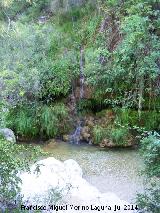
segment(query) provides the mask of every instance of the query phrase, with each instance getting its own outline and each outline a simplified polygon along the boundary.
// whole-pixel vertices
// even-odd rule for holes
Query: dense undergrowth
[[[108,107],[119,108],[117,116],[118,122],[128,124],[132,126],[140,126],[144,127],[148,130],[154,129],[159,131],[159,110],[160,106],[159,95],[159,51],[160,47],[159,36],[159,6],[158,2],[150,0],[144,1],[138,0],[118,1],[114,0],[104,1],[55,1],[48,0],[42,1],[39,0],[31,1],[24,0],[19,2],[9,1],[2,1],[0,18],[1,22],[0,35],[1,44],[0,48],[2,65],[0,74],[1,84],[1,112],[6,105],[11,113],[9,123],[9,127],[14,125],[14,130],[19,134],[30,136],[38,136],[38,130],[41,125],[39,118],[52,111],[49,107],[58,101],[66,104],[66,100],[69,94],[76,88],[79,76],[80,53],[80,49],[84,47],[84,71],[86,87],[91,87],[92,93],[90,98],[82,101],[78,106],[80,111],[99,111]],[[40,127],[46,136],[56,136],[56,126],[52,133],[44,127]],[[18,116],[22,116],[21,122],[15,122],[13,114],[17,114],[17,107],[22,113]],[[40,109],[48,106],[48,111],[36,109],[37,105],[41,105]],[[40,16],[45,16],[45,23],[41,22]],[[33,125],[27,125],[28,120],[32,120]],[[35,114],[38,114],[39,119],[33,118]],[[22,112],[26,106],[26,116]],[[10,121],[13,117],[13,123]],[[39,114],[43,111],[43,115]]]
[[[129,137],[130,133],[130,129],[140,129],[140,131],[160,131],[160,39],[160,4],[158,0],[92,0],[31,0],[23,0],[19,1],[9,0],[2,0],[0,3],[0,59],[1,63],[0,74],[0,127],[8,127],[14,130],[17,135],[27,138],[47,138],[56,137],[70,132],[73,126],[71,116],[73,120],[73,115],[70,111],[68,103],[70,93],[74,93],[79,85],[80,67],[80,50],[84,48],[84,58],[83,56],[84,68],[85,86],[91,90],[91,96],[80,101],[78,96],[76,99],[78,111],[83,115],[89,112],[103,114],[103,109],[110,108],[114,111],[115,115],[114,125],[108,127],[99,125],[94,126],[93,131],[94,139],[96,144],[100,142],[103,138],[107,137],[119,145],[124,144]],[[158,176],[158,166],[152,164],[154,157],[156,162],[159,160],[158,149],[159,151],[159,140],[145,139],[149,142],[144,143],[146,159],[148,159],[147,165],[155,172],[152,176]],[[146,204],[146,197],[142,200],[142,209]],[[147,211],[154,212],[153,208],[149,206]]]
[[[32,138],[37,136],[43,139],[48,138],[52,138],[56,136],[57,135],[61,135],[66,133],[69,132],[71,125],[71,120],[69,117],[68,110],[65,106],[65,105],[61,103],[59,104],[55,104],[52,106],[42,105],[38,104],[33,106],[29,105],[18,106],[15,108],[10,110],[10,111],[7,118],[7,122],[8,122],[7,126],[16,131],[19,136],[29,137],[33,137]]]

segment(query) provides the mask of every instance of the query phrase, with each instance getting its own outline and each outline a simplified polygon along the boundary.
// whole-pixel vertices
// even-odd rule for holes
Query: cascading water
[[[83,99],[84,95],[84,70],[83,72],[84,66],[84,50],[81,46],[80,53],[80,91],[79,98],[80,100]],[[75,132],[71,135],[70,139],[71,143],[75,144],[79,144],[81,138],[80,138],[82,127],[82,120],[78,120]]]
[[[75,131],[73,135],[71,135],[71,140],[70,138],[71,143],[75,144],[79,144],[80,140],[80,137],[82,126],[81,127],[82,123],[80,120],[79,123],[78,123]]]

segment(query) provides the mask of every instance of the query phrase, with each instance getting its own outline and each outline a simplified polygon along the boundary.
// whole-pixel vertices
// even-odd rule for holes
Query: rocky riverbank
[[[106,109],[108,110],[103,110],[102,112],[94,114],[89,114],[84,116],[81,120],[81,126],[76,127],[80,131],[75,130],[74,136],[76,143],[79,141],[79,143],[84,142],[91,144],[95,144],[98,145],[103,148],[106,147],[111,147],[109,148],[116,147],[133,147],[137,142],[134,135],[133,134],[132,130],[127,127],[116,123],[117,116],[115,112],[110,109]],[[66,142],[70,142],[72,137],[69,135],[64,134],[66,135],[63,135],[63,141]],[[75,135],[76,131],[80,134]]]
[[[25,173],[21,174],[22,183],[21,188],[21,193],[24,197],[23,198],[24,206],[28,207],[32,205],[47,206],[45,207],[51,208],[48,212],[52,212],[52,207],[54,210],[59,209],[60,212],[66,212],[70,213],[75,212],[79,209],[78,213],[79,212],[93,212],[98,212],[104,209],[104,212],[115,212],[116,205],[122,209],[117,212],[125,212],[124,207],[130,204],[125,201],[121,200],[118,196],[113,193],[109,192],[105,193],[101,193],[98,189],[90,184],[83,178],[83,174],[82,170],[76,161],[71,159],[63,162],[59,161],[52,157],[46,159],[38,161],[36,164],[31,167],[31,173]],[[134,212],[132,211],[126,211],[129,212]],[[46,210],[42,211],[45,212]]]

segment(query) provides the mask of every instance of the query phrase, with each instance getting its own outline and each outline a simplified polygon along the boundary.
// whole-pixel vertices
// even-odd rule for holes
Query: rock
[[[104,148],[106,145],[102,142],[98,145],[102,148]]]
[[[86,118],[85,123],[85,125],[89,127],[93,127],[94,125],[94,117],[89,116],[91,117]]]
[[[115,147],[117,145],[115,144],[110,140],[108,139],[104,139],[102,142],[103,145],[104,143],[104,147]]]
[[[69,141],[70,137],[69,135],[63,135],[63,141],[65,142]]]
[[[52,149],[56,147],[57,143],[55,139],[51,139],[47,141],[46,140],[46,145],[44,146],[44,150],[47,151],[50,149]]]
[[[69,111],[72,116],[76,116],[76,100],[74,94],[70,94],[67,99],[67,103]]]
[[[93,127],[94,125],[94,121],[88,120],[86,124],[90,127]]]
[[[50,139],[47,141],[45,142],[48,144],[56,144],[57,143],[55,139],[53,138],[51,139]]]
[[[72,174],[72,177],[76,178],[75,177],[77,176],[82,177],[83,173],[81,168],[77,162],[71,159],[64,161],[64,165],[66,169],[67,172]]]
[[[83,92],[83,98],[86,100],[88,100],[92,98],[93,92],[93,88],[89,87],[88,85],[84,84],[84,89],[83,87],[84,91],[83,90],[84,94]],[[75,98],[78,100],[80,97],[80,84],[79,86],[80,82],[78,82],[78,86],[76,86],[75,91]]]
[[[122,144],[117,144],[112,141],[113,140],[107,139],[103,139],[101,143],[100,144],[101,149],[102,148],[107,147],[111,147],[109,148],[114,147],[120,146],[123,147],[129,147],[133,146],[133,144],[132,139],[128,140],[130,139],[126,139],[126,143]]]
[[[67,209],[61,211],[61,212],[72,213],[76,213],[77,211],[75,208],[71,209],[71,205],[79,206],[87,206],[90,208],[86,211],[79,209],[79,213],[85,212],[90,213],[94,211],[91,209],[91,205],[98,206],[106,205],[106,203],[108,207],[109,205],[113,208],[108,212],[115,212],[114,209],[115,205],[120,205],[122,210],[117,212],[123,213],[123,207],[129,203],[121,200],[114,194],[109,192],[105,193],[101,193],[98,189],[90,184],[84,179],[82,177],[82,171],[80,167],[77,162],[71,159],[61,162],[50,156],[49,158],[39,161],[31,167],[31,173],[22,173],[20,176],[22,183],[20,186],[23,197],[23,203],[27,205],[46,205],[48,206],[52,204],[55,205],[67,205]],[[49,210],[46,212],[53,212]],[[129,213],[131,211],[126,211]],[[59,199],[59,202],[56,200]],[[98,211],[93,212],[99,212]]]
[[[69,184],[69,175],[66,171],[63,163],[59,161],[54,158],[51,157],[46,159],[39,161],[30,168],[31,172],[32,173],[21,173],[20,177],[22,181],[21,188],[21,193],[24,197],[23,198],[24,202],[28,200],[30,203],[35,204],[39,204],[43,205],[48,203],[50,199],[49,197],[49,193],[50,191],[58,193],[57,194],[57,195],[61,192],[64,196],[67,189],[67,185]]]
[[[89,142],[90,136],[90,134],[86,133],[85,133],[81,136],[83,136],[82,139],[83,139],[88,142]]]
[[[127,147],[130,147],[135,145],[135,143],[134,138],[130,135],[127,140],[127,143],[123,146]]]
[[[11,142],[16,143],[16,138],[13,131],[11,129],[7,128],[2,128],[4,129],[0,129],[0,135],[2,135],[6,140]]]
[[[90,128],[88,126],[84,126],[81,131],[81,136],[82,140],[84,140],[88,142],[90,141],[90,136],[91,138],[90,132]]]

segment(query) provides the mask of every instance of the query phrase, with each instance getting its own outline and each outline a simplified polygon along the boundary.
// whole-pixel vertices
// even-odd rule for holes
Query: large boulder
[[[69,213],[82,212],[86,212],[90,213],[93,212],[93,208],[95,208],[95,212],[99,212],[99,208],[104,206],[105,210],[107,210],[103,212],[115,212],[115,205],[120,205],[121,207],[120,213],[125,212],[124,205],[129,204],[119,199],[115,194],[107,192],[108,193],[101,193],[98,189],[87,182],[82,176],[82,171],[80,167],[77,162],[71,159],[63,162],[61,162],[52,157],[39,161],[31,167],[31,173],[24,173],[20,175],[22,181],[21,188],[21,194],[23,195],[23,199],[24,205],[28,206],[32,205],[47,205],[48,211],[45,210],[41,212],[49,212],[58,211],[57,209],[62,205],[63,205],[61,212]],[[84,207],[82,210],[82,205]],[[109,210],[106,208],[111,208]],[[127,211],[128,213],[131,211]]]
[[[0,135],[2,136],[8,141],[15,143],[16,142],[16,138],[13,131],[11,129],[7,128],[3,128],[1,129],[0,130]]]
[[[64,160],[64,164],[66,171],[66,173],[71,174],[71,178],[72,177],[75,179],[78,175],[78,177],[82,178],[83,173],[82,170],[78,164],[75,160],[70,159],[65,161]]]

